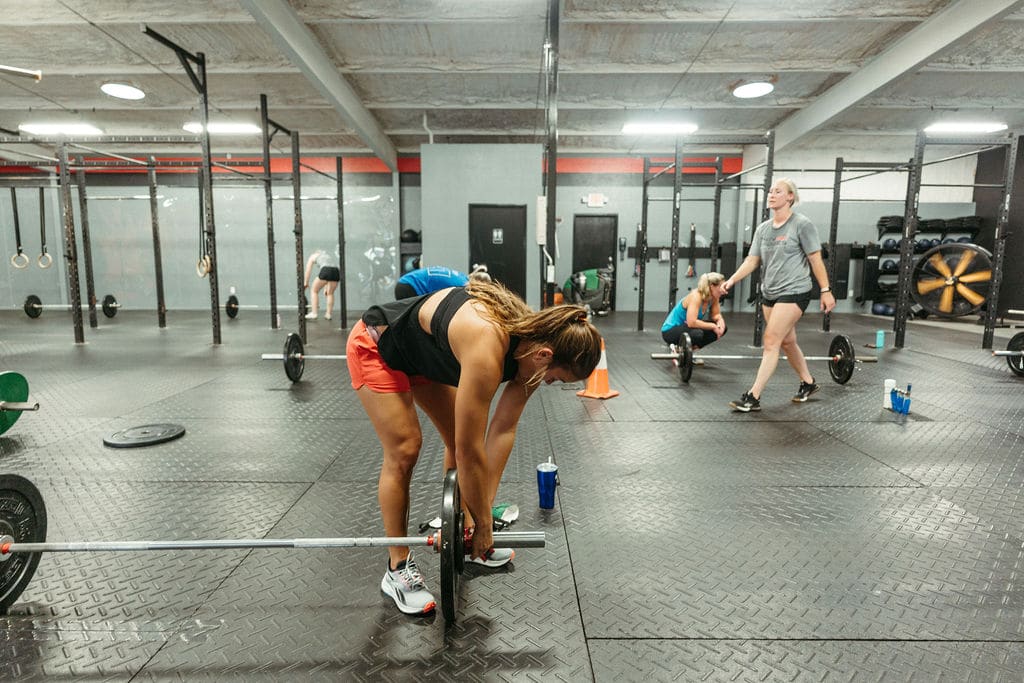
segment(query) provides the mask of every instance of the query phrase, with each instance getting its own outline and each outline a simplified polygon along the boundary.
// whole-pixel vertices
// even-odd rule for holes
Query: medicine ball
[[[897,262],[893,259],[886,259],[880,263],[880,268],[881,272],[886,273],[894,273],[898,271],[898,266]]]
[[[956,239],[949,237],[947,237],[940,242],[944,244],[956,243]]]
[[[882,246],[886,250],[892,251],[898,249],[898,241],[893,238],[889,238],[884,241]]]
[[[930,246],[933,248],[938,246],[942,243],[940,238],[932,238],[930,241]]]
[[[400,238],[400,242],[420,242],[420,233],[411,229],[407,229],[402,231]]]
[[[972,239],[972,238],[967,236],[963,236],[959,238],[958,237],[957,242],[962,243],[971,243]]]
[[[886,304],[877,302],[872,304],[872,313],[876,315],[886,315]]]

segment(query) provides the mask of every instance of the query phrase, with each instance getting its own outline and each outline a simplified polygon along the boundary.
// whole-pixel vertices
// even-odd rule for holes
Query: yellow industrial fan
[[[923,254],[915,266],[913,294],[916,301],[927,311],[938,316],[957,317],[971,314],[977,311],[986,300],[992,275],[990,253],[978,245],[962,243],[949,243],[934,247]]]

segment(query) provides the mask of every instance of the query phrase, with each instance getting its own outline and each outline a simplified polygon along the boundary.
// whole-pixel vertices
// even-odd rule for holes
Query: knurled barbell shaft
[[[39,411],[39,402],[18,402],[0,401],[0,411]]]
[[[303,360],[311,359],[318,360],[347,360],[347,355],[327,355],[305,354],[293,354],[288,357]],[[266,353],[261,355],[261,360],[285,360],[286,358],[285,354],[280,354]]]
[[[734,360],[760,360],[761,356],[741,355],[716,355],[694,354],[693,359]],[[819,361],[840,362],[844,357],[840,355],[834,356],[804,356],[805,360],[810,361]],[[669,360],[679,358],[679,354],[665,353],[651,353],[650,358],[658,360]],[[857,357],[853,360],[857,362],[872,363],[878,361],[877,357]],[[788,357],[780,354],[779,359],[785,360]]]
[[[9,541],[0,545],[0,561],[13,553],[50,552],[92,552],[233,549],[248,548],[283,548],[316,549],[358,547],[414,546],[439,546],[439,533],[428,536],[398,537],[305,538],[285,539],[232,539],[210,540],[144,541],[118,541],[18,543]],[[545,532],[496,532],[492,535],[494,547],[545,547]]]
[[[996,350],[992,351],[992,356],[1009,357],[1018,357],[1024,355],[1024,350]]]

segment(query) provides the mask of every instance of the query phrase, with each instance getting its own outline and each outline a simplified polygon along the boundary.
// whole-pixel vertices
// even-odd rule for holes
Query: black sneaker
[[[801,382],[797,394],[792,398],[792,402],[806,402],[810,396],[818,392],[820,388],[812,379],[812,383]]]
[[[742,412],[760,411],[761,408],[759,400],[755,398],[749,393],[745,391],[738,400],[730,402],[730,406],[736,410]]]

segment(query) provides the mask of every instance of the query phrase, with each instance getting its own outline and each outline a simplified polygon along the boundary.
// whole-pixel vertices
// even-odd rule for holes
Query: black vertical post
[[[719,249],[722,188],[721,180],[722,174],[722,161],[721,157],[717,157],[715,163],[715,183],[713,213],[712,230],[709,246],[710,256],[710,265],[709,272],[717,272],[718,254]]]
[[[983,349],[992,349],[995,325],[1006,250],[1006,230],[1015,177],[1015,169],[1018,152],[1018,136],[1015,131],[1005,152],[1005,163],[1003,177],[1003,193],[995,229],[992,265],[992,278],[990,282],[987,302],[984,313]]]
[[[336,192],[338,235],[338,252],[340,276],[340,281],[337,289],[340,306],[340,329],[347,329],[347,296],[346,283],[347,271],[345,237],[344,204],[343,179],[343,158],[339,155],[336,159]]]
[[[87,201],[86,176],[83,166],[83,157],[79,155],[74,158],[78,167],[76,171],[76,180],[79,204],[83,254],[90,327],[96,329],[98,325],[95,290],[93,275],[93,264],[91,248],[91,236]]]
[[[151,215],[151,227],[153,243],[155,281],[157,298],[158,327],[162,329],[166,327],[166,308],[162,264],[162,256],[158,213],[159,213],[157,180],[156,179],[156,157],[150,156],[147,170],[149,189],[149,200]]]
[[[545,195],[546,199],[546,260],[544,264],[546,272],[541,275],[546,284],[542,296],[541,307],[554,305],[555,275],[555,252],[557,208],[556,204],[558,143],[558,111],[557,100],[558,88],[557,81],[558,77],[560,5],[559,0],[549,0],[548,7],[547,39],[549,55],[546,84],[547,127]]]
[[[676,295],[678,291],[678,269],[679,229],[682,187],[683,160],[682,143],[677,135],[675,142],[673,185],[673,198],[670,251],[671,249],[669,281],[668,304],[666,311],[671,311],[676,301]]]
[[[307,340],[305,301],[305,291],[303,285],[304,274],[303,249],[303,229],[301,203],[301,166],[299,133],[291,130],[292,182],[294,217],[294,229],[296,261],[297,307],[299,334],[305,344]]]
[[[276,286],[276,272],[273,203],[273,195],[270,150],[270,123],[268,113],[267,98],[265,94],[260,94],[260,109],[262,134],[263,174],[265,201],[267,236],[269,288],[270,304],[270,323],[271,329],[278,329],[278,324]]]
[[[650,159],[645,156],[643,162],[642,193],[641,223],[638,233],[638,242],[635,247],[638,283],[638,308],[637,331],[644,331],[645,283],[647,255],[647,236],[649,199],[648,194],[648,178],[650,166]]]
[[[836,246],[841,195],[841,185],[844,162],[842,157],[837,157],[835,161],[834,179],[829,238],[829,258],[826,263],[829,286],[833,288],[833,295],[835,291],[837,261],[836,254]],[[830,331],[830,313],[826,312],[823,317],[822,330],[826,332]]]
[[[919,202],[923,158],[926,141],[924,132],[918,132],[915,142],[914,156],[909,165],[903,231],[900,248],[900,260],[896,310],[894,320],[894,348],[903,348],[905,343],[906,321],[909,313],[914,261],[914,239],[917,233]]]
[[[771,216],[767,204],[769,192],[773,182],[774,166],[774,131],[769,131],[766,135],[766,159],[763,186],[763,197],[760,207],[760,220],[755,222],[755,232],[758,224],[765,221]],[[764,271],[762,262],[761,273],[755,294],[755,321],[753,346],[758,347],[762,346],[764,322],[764,317],[761,304],[762,296],[761,297]],[[757,196],[755,191],[755,206],[757,203]]]
[[[68,290],[73,322],[75,342],[80,344],[85,342],[81,305],[80,285],[77,261],[77,245],[73,209],[71,201],[68,147],[65,142],[61,142],[58,149],[60,184],[60,202],[64,231],[65,255],[67,266]]]

